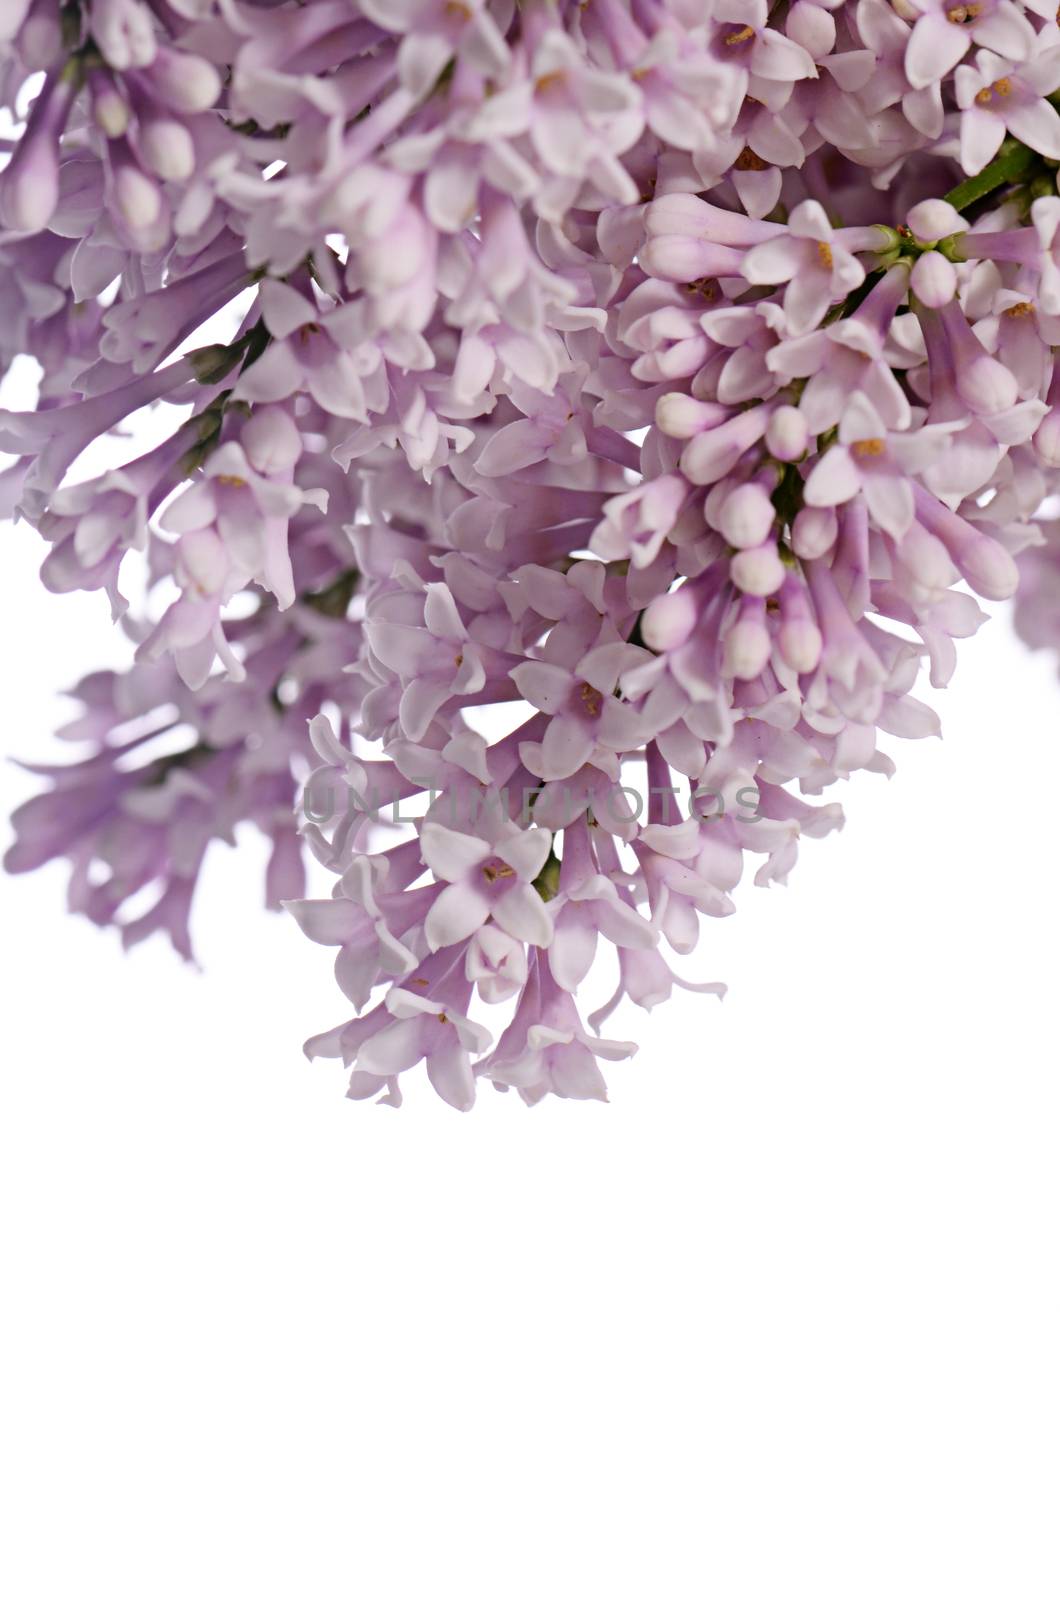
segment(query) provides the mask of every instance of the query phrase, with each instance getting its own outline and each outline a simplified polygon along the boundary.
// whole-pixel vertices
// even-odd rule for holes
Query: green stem
[[[979,173],[966,179],[948,192],[944,198],[957,210],[962,212],[993,191],[1023,176],[1037,158],[1034,152],[1015,139],[1007,138],[1003,143],[997,157]]]

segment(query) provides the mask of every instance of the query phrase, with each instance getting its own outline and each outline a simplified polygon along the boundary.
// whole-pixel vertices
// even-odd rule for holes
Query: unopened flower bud
[[[641,637],[648,648],[660,653],[678,648],[690,637],[698,621],[699,611],[694,592],[685,585],[652,601],[643,614],[641,620]]]
[[[976,414],[991,415],[1009,409],[1017,403],[1020,394],[1015,375],[998,361],[985,353],[966,363],[958,361],[955,376],[957,391]]]
[[[926,243],[933,243],[959,232],[966,231],[969,225],[953,205],[942,199],[927,199],[913,206],[906,215],[906,224],[915,237]]]
[[[139,152],[149,170],[162,180],[179,182],[188,179],[195,171],[195,146],[191,134],[184,125],[170,119],[159,119],[148,122],[140,129]]]
[[[159,218],[162,205],[162,196],[157,184],[138,167],[128,162],[118,167],[114,180],[115,201],[123,219],[133,231],[149,229]]]
[[[203,58],[188,53],[165,48],[160,49],[145,74],[157,96],[173,110],[189,113],[205,111],[214,105],[221,92],[221,79],[215,67]]]
[[[730,575],[734,584],[748,595],[767,596],[776,592],[784,582],[785,569],[774,544],[770,541],[755,548],[740,550],[730,561]]]
[[[302,453],[302,437],[290,413],[278,406],[257,407],[242,429],[240,440],[248,459],[255,470],[267,476],[273,476],[289,471],[298,461]]]
[[[773,410],[766,432],[766,444],[771,454],[778,460],[789,462],[797,460],[806,452],[809,440],[809,428],[804,416],[796,406],[782,405]]]
[[[740,680],[749,680],[758,676],[768,663],[771,651],[771,639],[765,620],[764,600],[748,598],[742,602],[739,615],[725,637],[723,652],[723,670],[727,675]]]
[[[781,656],[790,668],[798,674],[813,672],[819,663],[823,647],[822,635],[818,627],[810,619],[800,617],[782,622],[778,636],[778,644]]]
[[[769,496],[763,486],[757,483],[747,483],[734,488],[724,499],[717,515],[717,525],[729,544],[739,549],[748,548],[762,544],[769,534],[775,520],[776,513]]]
[[[92,116],[96,125],[108,140],[122,137],[128,129],[130,121],[129,106],[112,79],[101,73],[93,76],[91,87]]]
[[[154,60],[158,45],[156,28],[150,12],[142,0],[93,0],[91,11],[91,27],[93,41],[108,64],[119,72],[146,68]]]
[[[1034,435],[1033,441],[1034,447],[1041,461],[1047,466],[1060,467],[1060,409],[1051,411],[1044,417]]]
[[[715,403],[698,401],[681,393],[669,393],[660,397],[656,405],[655,420],[659,429],[669,437],[680,439],[690,439],[699,433],[714,426],[728,414]]]
[[[1019,583],[1019,571],[1013,558],[998,541],[982,533],[961,552],[957,564],[970,587],[983,598],[995,601],[1006,600],[1016,593]]]
[[[830,550],[837,536],[837,520],[835,512],[830,508],[805,507],[797,513],[792,526],[792,548],[801,559],[816,559]]]
[[[956,295],[958,284],[956,269],[953,264],[937,251],[927,251],[919,257],[913,267],[910,278],[910,287],[920,301],[928,307],[937,308],[949,303]]]
[[[55,211],[59,195],[59,166],[45,147],[36,153],[37,159],[13,162],[0,179],[0,213],[6,226],[17,233],[40,233],[47,225]]]
[[[959,576],[942,541],[914,522],[897,545],[893,559],[907,571],[916,584],[929,594],[941,594],[953,584]]]

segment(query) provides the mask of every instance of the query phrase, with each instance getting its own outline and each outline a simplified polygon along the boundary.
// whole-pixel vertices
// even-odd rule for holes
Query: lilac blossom
[[[80,760],[36,765],[43,790],[16,813],[10,870],[67,860],[70,907],[133,944],[159,931],[190,958],[194,891],[208,854],[249,824],[270,842],[265,898],[333,954],[341,1017],[305,1048],[349,1069],[349,1097],[398,1105],[421,1072],[450,1106],[470,1110],[481,1084],[523,1099],[607,1099],[602,1063],[627,1061],[636,1046],[601,1034],[610,1017],[665,1004],[676,987],[720,995],[712,974],[745,872],[759,887],[786,883],[801,843],[842,825],[827,790],[856,773],[892,771],[878,737],[932,738],[940,724],[916,686],[950,682],[962,641],[1019,588],[1016,623],[1031,645],[1060,647],[1055,497],[1060,490],[1059,28],[1047,0],[794,0],[595,0],[591,6],[515,6],[503,0],[76,0],[11,0],[0,23],[0,97],[23,125],[0,160],[0,366],[26,357],[41,379],[36,406],[0,412],[0,507],[41,535],[49,590],[103,590],[130,646],[127,670],[86,676],[64,738],[88,743]],[[307,893],[307,854],[334,891]],[[719,932],[706,959],[697,954],[706,918]]]

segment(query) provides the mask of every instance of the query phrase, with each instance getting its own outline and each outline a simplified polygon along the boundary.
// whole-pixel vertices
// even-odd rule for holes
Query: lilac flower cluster
[[[759,885],[786,880],[800,840],[840,826],[840,807],[815,798],[856,770],[890,771],[878,732],[916,739],[937,732],[936,714],[912,694],[923,667],[942,686],[990,602],[1016,592],[1017,559],[1058,612],[1056,540],[1040,510],[1060,487],[1060,195],[1060,26],[1048,0],[523,0],[9,0],[0,23],[0,93],[20,128],[0,178],[0,360],[33,357],[41,377],[36,410],[0,412],[4,497],[51,545],[41,573],[50,590],[102,589],[137,648],[129,673],[89,676],[69,735],[96,746],[18,814],[12,868],[70,857],[73,906],[133,940],[161,926],[187,954],[190,895],[207,844],[250,819],[275,842],[268,887],[315,941],[336,949],[335,977],[354,1015],[306,1046],[351,1068],[350,1096],[400,1102],[402,1076],[421,1062],[441,1097],[466,1110],[481,1079],[523,1097],[605,1098],[600,1062],[635,1050],[598,1032],[623,998],[647,1010],[690,982],[670,965],[696,948],[701,918],[727,915],[749,851]],[[329,899],[305,899],[295,810],[304,843],[337,880]],[[614,995],[588,1018],[578,995],[610,947]],[[133,455],[127,426],[146,416],[160,441]],[[131,610],[121,587],[131,569],[148,598]],[[294,805],[304,782],[334,803]],[[110,465],[83,469],[102,439]]]

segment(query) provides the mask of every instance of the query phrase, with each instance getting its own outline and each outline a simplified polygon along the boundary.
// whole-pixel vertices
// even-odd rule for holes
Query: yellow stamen
[[[749,25],[730,35],[725,38],[724,43],[728,46],[735,46],[744,43],[754,36],[755,31],[753,27]]]
[[[817,250],[820,262],[823,267],[828,270],[832,269],[834,264],[832,250],[829,244],[824,241],[818,241],[817,246]]]
[[[1006,309],[1003,314],[1007,317],[1012,318],[1022,318],[1033,314],[1034,308],[1031,302],[1025,301],[1016,304]]]
[[[579,690],[579,696],[588,715],[595,718],[600,714],[603,701],[603,694],[588,683],[582,683]]]
[[[991,103],[995,95],[1000,98],[1007,98],[1012,92],[1012,84],[1010,78],[1004,77],[997,80],[992,84],[981,89],[975,96],[976,104],[987,105]]]
[[[536,80],[534,87],[536,93],[544,93],[564,83],[566,79],[566,73],[560,69],[543,75]]]
[[[217,474],[216,481],[220,484],[236,488],[246,487],[246,480],[240,476],[232,474]]]
[[[748,147],[746,146],[733,164],[734,171],[750,171],[759,172],[767,170],[769,164]]]
[[[854,454],[859,457],[880,457],[885,451],[885,440],[881,438],[869,438],[856,441],[851,446]]]

